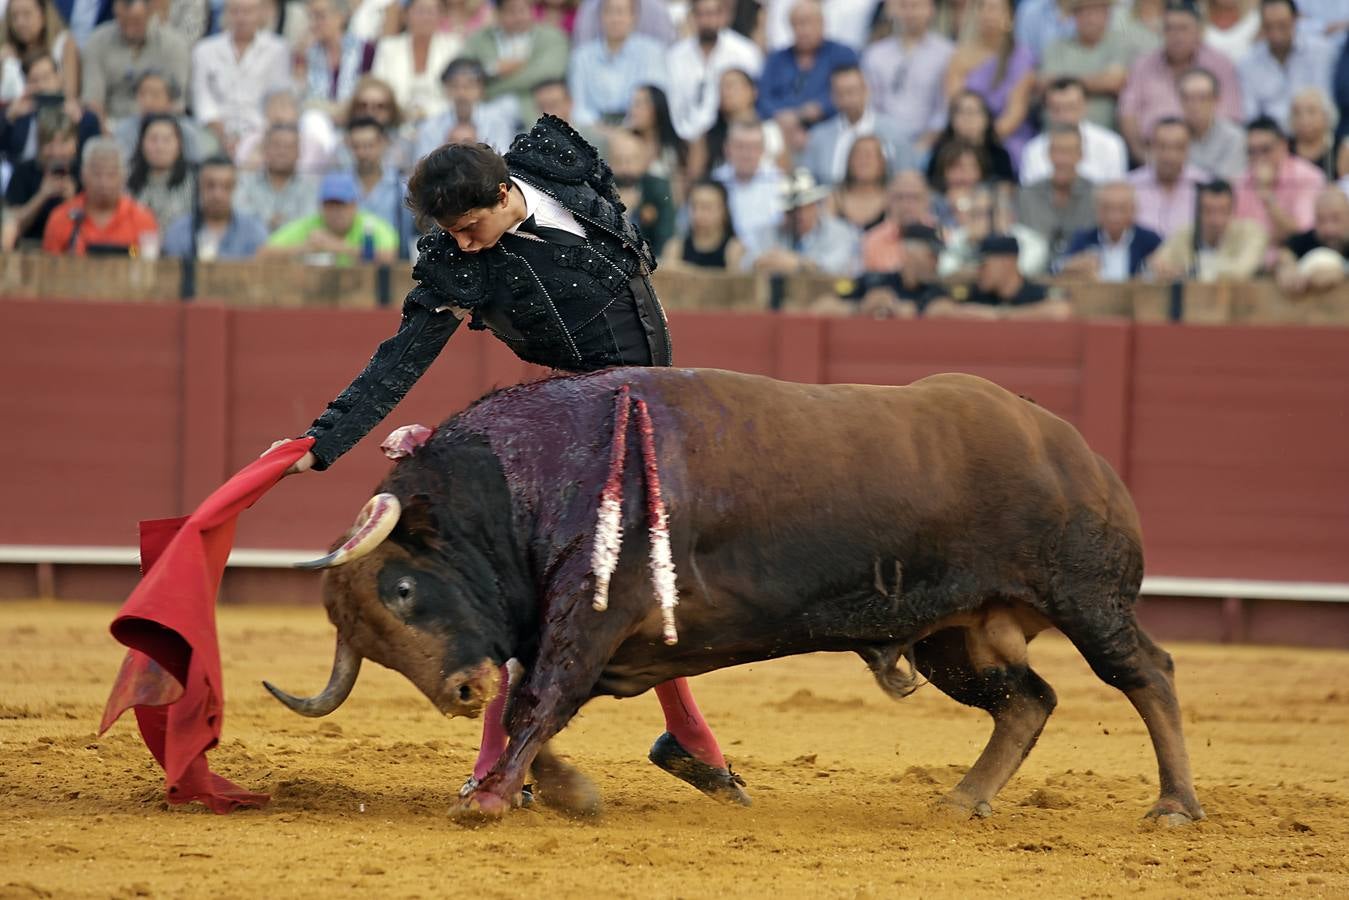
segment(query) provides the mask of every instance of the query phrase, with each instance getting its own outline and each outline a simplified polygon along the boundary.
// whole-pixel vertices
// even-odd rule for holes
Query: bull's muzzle
[[[502,688],[499,668],[489,660],[484,660],[476,665],[451,674],[445,678],[438,696],[432,697],[433,703],[444,715],[476,718]]]

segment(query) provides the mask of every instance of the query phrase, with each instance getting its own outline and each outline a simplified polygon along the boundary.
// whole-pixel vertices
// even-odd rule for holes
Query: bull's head
[[[343,703],[354,687],[363,658],[402,672],[444,714],[477,716],[499,689],[499,666],[510,654],[503,615],[493,615],[492,604],[484,602],[482,583],[498,584],[484,555],[471,551],[453,554],[426,494],[414,495],[405,505],[392,493],[379,493],[367,502],[347,536],[327,555],[299,567],[324,570],[324,604],[337,631],[335,659],[327,686],[314,697],[297,698],[264,681],[266,688],[287,707],[305,716],[326,716]]]

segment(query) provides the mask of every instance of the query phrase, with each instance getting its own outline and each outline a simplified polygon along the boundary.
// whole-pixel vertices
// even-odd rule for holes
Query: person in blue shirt
[[[267,229],[260,219],[233,209],[232,200],[236,183],[236,173],[233,163],[225,156],[214,156],[202,162],[198,175],[198,213],[195,217],[196,226],[194,243],[194,215],[183,215],[169,224],[165,232],[163,253],[166,257],[198,259],[202,261],[251,259],[268,238]]]
[[[830,95],[830,76],[837,69],[857,66],[860,59],[854,50],[840,43],[825,39],[823,11],[817,0],[799,0],[790,12],[790,22],[795,40],[793,45],[773,53],[767,57],[759,80],[758,114],[765,120],[785,115],[794,117],[803,127],[808,128],[833,116],[835,111]]]

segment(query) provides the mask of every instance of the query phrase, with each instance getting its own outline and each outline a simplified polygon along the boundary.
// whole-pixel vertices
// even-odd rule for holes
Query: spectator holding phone
[[[39,142],[37,125],[40,120],[66,120],[75,124],[79,144],[101,132],[99,119],[91,112],[82,108],[78,101],[62,92],[61,80],[54,60],[49,56],[35,56],[24,63],[25,83],[22,95],[6,107],[3,149],[4,157],[13,164],[36,157]]]
[[[75,196],[79,189],[75,171],[78,144],[76,129],[69,119],[54,119],[39,128],[39,146],[36,158],[20,162],[14,169],[5,194],[5,217],[13,226],[6,242],[0,249],[6,252],[26,246],[39,246],[49,216],[56,207]]]

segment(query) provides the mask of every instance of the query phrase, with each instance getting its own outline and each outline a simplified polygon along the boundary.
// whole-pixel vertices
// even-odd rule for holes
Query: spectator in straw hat
[[[817,183],[808,170],[799,169],[789,177],[783,187],[782,200],[783,220],[755,244],[757,250],[746,257],[745,265],[758,272],[785,274],[814,272],[839,276],[851,276],[857,272],[859,251],[856,231],[823,209],[823,202],[829,195],[830,189]]]

